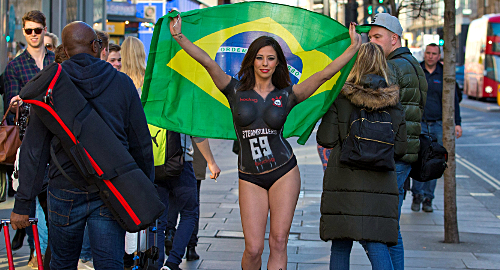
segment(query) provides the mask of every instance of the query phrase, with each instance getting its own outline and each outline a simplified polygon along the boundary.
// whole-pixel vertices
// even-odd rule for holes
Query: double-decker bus
[[[466,44],[465,59],[464,84],[464,92],[469,98],[484,99],[489,97],[496,98],[500,89],[500,14],[491,14],[472,21],[469,26]]]

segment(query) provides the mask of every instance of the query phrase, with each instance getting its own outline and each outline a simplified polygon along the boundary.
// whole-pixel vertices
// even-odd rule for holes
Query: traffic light
[[[6,42],[10,42],[11,38],[8,34],[6,37]]]
[[[439,27],[438,29],[437,27],[437,33],[439,36],[439,44],[437,45],[443,46],[444,44],[444,31],[443,27]]]
[[[381,13],[390,13],[390,4],[388,0],[377,0],[376,8],[375,6],[373,12],[374,14]]]
[[[374,14],[374,11],[373,0],[364,0],[364,4],[363,2],[364,8],[364,23],[371,23],[372,18]]]

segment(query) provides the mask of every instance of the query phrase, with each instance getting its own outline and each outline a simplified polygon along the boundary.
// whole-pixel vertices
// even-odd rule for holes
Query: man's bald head
[[[65,26],[62,32],[62,40],[66,54],[70,57],[77,54],[82,53],[86,53],[91,55],[99,59],[100,45],[98,41],[97,43],[98,38],[93,28],[84,22],[77,21],[76,22],[72,22]]]

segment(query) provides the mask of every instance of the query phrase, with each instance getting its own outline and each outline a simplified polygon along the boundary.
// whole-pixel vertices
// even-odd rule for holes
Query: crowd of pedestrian
[[[322,240],[331,242],[330,269],[349,269],[350,253],[354,240],[361,243],[374,269],[404,269],[404,248],[399,226],[402,205],[412,164],[418,159],[420,133],[430,133],[442,144],[442,100],[443,72],[438,44],[430,44],[426,46],[424,62],[418,63],[401,41],[403,30],[397,18],[385,13],[375,14],[368,36],[371,42],[364,44],[353,23],[348,27],[351,43],[345,52],[324,68],[299,84],[291,84],[286,58],[280,45],[273,37],[262,36],[251,42],[236,79],[227,75],[209,55],[183,35],[181,16],[173,18],[170,23],[170,33],[179,46],[207,70],[216,86],[229,101],[238,140],[239,204],[245,243],[241,266],[245,270],[261,269],[268,213],[270,222],[268,270],[284,270],[287,266],[287,243],[301,184],[299,168],[292,148],[283,137],[282,128],[291,109],[312,95],[322,84],[330,79],[355,56],[355,63],[340,94],[323,117],[317,133],[318,150],[324,171],[319,232]],[[140,233],[128,233],[116,220],[112,211],[84,177],[39,115],[19,97],[21,89],[33,78],[53,62],[58,63],[90,105],[110,128],[134,159],[137,167],[155,184],[156,194],[167,208],[157,219],[156,234],[158,250],[158,269],[177,270],[185,254],[187,261],[200,259],[196,251],[200,208],[200,188],[208,167],[214,180],[221,172],[212,154],[208,139],[148,127],[140,100],[146,71],[146,55],[143,43],[138,38],[128,37],[119,45],[111,42],[109,34],[95,30],[84,22],[71,22],[63,28],[60,45],[58,36],[48,32],[44,13],[35,10],[24,14],[22,21],[26,48],[8,64],[2,75],[4,108],[10,108],[6,122],[19,125],[21,145],[15,166],[3,172],[9,175],[9,194],[16,197],[11,216],[12,228],[17,231],[11,243],[13,251],[22,248],[26,234],[31,251],[28,265],[37,269],[39,260],[43,260],[45,269],[76,269],[79,261],[92,261],[96,269],[131,269],[137,261],[135,255],[148,248],[136,243]],[[381,123],[389,123],[390,131],[382,135],[388,138],[389,159],[383,160],[385,167],[348,163],[353,151],[349,146],[349,137],[356,135],[354,128],[359,113],[373,117],[385,117],[389,122],[375,121],[371,128],[382,129]],[[413,181],[411,189],[413,197],[412,210],[431,212],[436,179],[425,183]],[[179,143],[178,175],[166,174],[157,167],[157,151],[168,153],[164,143],[158,143],[160,133],[166,143]],[[36,257],[33,236],[28,220],[33,217],[46,221],[39,227],[43,258]],[[455,134],[458,139],[462,134],[460,112],[456,96]],[[243,131],[264,128],[273,131],[265,136],[243,136]],[[361,159],[371,161],[370,151],[377,149],[372,139]],[[266,101],[272,93],[281,97],[280,104]]]

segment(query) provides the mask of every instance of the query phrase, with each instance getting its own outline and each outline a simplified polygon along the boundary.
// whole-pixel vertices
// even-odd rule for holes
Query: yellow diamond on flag
[[[281,37],[288,45],[292,53],[298,56],[302,60],[303,64],[302,74],[300,78],[299,83],[308,78],[315,73],[324,69],[332,61],[328,56],[318,50],[304,51],[300,44],[292,34],[281,25],[269,17],[260,19],[224,29],[206,36],[193,43],[206,52],[213,60],[222,44],[228,39],[233,36],[241,33],[253,31],[260,31],[270,33]],[[215,85],[206,69],[183,50],[179,50],[167,65],[224,105],[229,108],[229,104],[226,98]],[[332,89],[337,80],[340,75],[339,71],[333,78],[321,86],[312,96]]]

